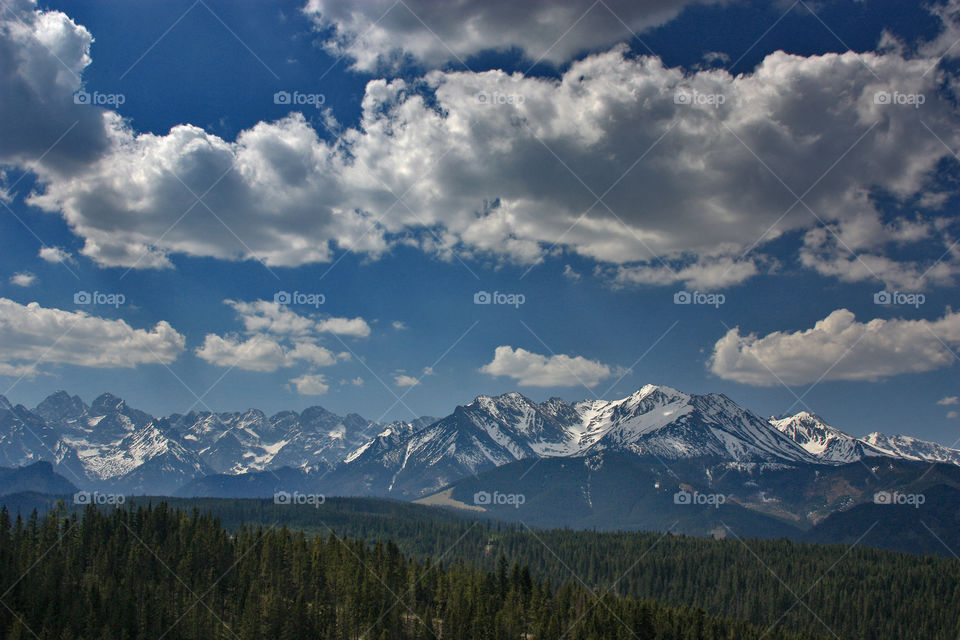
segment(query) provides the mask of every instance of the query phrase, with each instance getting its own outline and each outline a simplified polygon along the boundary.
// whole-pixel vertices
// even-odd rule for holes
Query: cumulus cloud
[[[392,326],[394,330],[401,331],[405,330],[409,327],[403,322],[398,320],[392,322]]]
[[[42,247],[38,253],[38,257],[47,262],[52,263],[56,263],[73,262],[73,257],[71,253],[59,247]]]
[[[480,372],[495,376],[506,376],[512,378],[521,386],[546,387],[565,387],[582,385],[592,387],[614,374],[614,369],[608,365],[579,356],[572,357],[564,354],[553,355],[549,357],[534,353],[521,348],[513,348],[509,346],[498,346],[495,351],[493,360],[480,368]]]
[[[943,406],[957,405],[960,404],[960,397],[956,396],[947,396],[937,401],[937,404]]]
[[[365,338],[370,332],[369,325],[361,318],[335,318],[315,319],[298,314],[286,305],[267,300],[241,301],[228,299],[223,302],[233,309],[243,326],[245,337],[234,334],[223,335],[206,334],[203,345],[194,351],[198,357],[217,366],[233,367],[253,371],[270,372],[304,363],[316,366],[330,366],[341,360],[350,359],[347,352],[337,354],[315,342],[322,333],[331,333]]]
[[[36,283],[37,277],[32,273],[24,271],[26,272],[19,272],[14,274],[10,279],[11,284],[23,287],[29,287]]]
[[[810,230],[805,235],[800,254],[801,263],[823,275],[833,277],[845,282],[880,280],[888,289],[921,290],[933,285],[951,286],[960,272],[960,250],[950,231],[952,222],[946,218],[927,220],[900,219],[886,224],[876,215],[864,214],[830,225]],[[921,247],[928,239],[940,239],[932,245],[942,244],[942,254],[935,262],[889,258],[887,253],[902,252],[905,247]]]
[[[89,31],[59,11],[37,11],[34,0],[13,0],[5,2],[0,19],[0,164],[16,164],[29,166],[41,156],[46,171],[74,171],[107,149],[108,143],[104,109],[74,102],[73,96],[82,86],[81,73],[90,63],[89,49],[93,38]]]
[[[325,377],[321,374],[304,374],[289,381],[295,386],[298,394],[303,395],[323,395],[329,390],[329,386],[326,381]]]
[[[901,374],[925,372],[953,365],[956,357],[951,349],[960,344],[960,312],[949,311],[939,320],[873,319],[866,323],[858,322],[849,310],[839,309],[815,324],[813,328],[792,332],[777,331],[762,337],[752,334],[741,336],[739,328],[730,329],[715,345],[709,365],[712,372],[722,378],[750,385],[771,386],[778,384],[801,385],[823,380],[860,380],[873,381]]]
[[[197,356],[211,364],[224,367],[234,367],[245,370],[263,372],[273,372],[280,368],[287,368],[303,362],[316,366],[330,366],[336,363],[343,355],[338,356],[328,349],[308,341],[298,342],[288,345],[269,335],[259,334],[246,339],[234,335],[220,336],[213,334],[207,334],[202,346],[198,347],[195,352]]]
[[[394,381],[396,386],[401,387],[410,387],[415,386],[419,384],[419,380],[412,376],[405,374],[399,374],[394,377]]]
[[[362,317],[348,318],[331,317],[317,322],[316,327],[318,331],[354,337],[366,337],[370,335],[371,330],[367,322]]]
[[[418,65],[435,68],[462,61],[484,51],[520,49],[529,60],[561,64],[578,54],[630,39],[635,33],[669,21],[695,0],[650,0],[643,2],[617,0],[595,3],[588,0],[530,0],[522,3],[500,0],[449,5],[428,0],[413,0],[398,3],[387,0],[374,0],[358,3],[347,0],[309,0],[304,10],[327,36],[325,47],[335,55],[349,57],[357,70],[374,71],[412,61]]]
[[[248,302],[227,299],[223,302],[235,310],[246,331],[250,333],[266,332],[281,335],[299,336],[326,333],[356,337],[368,337],[371,331],[369,324],[361,317],[352,318],[338,317],[330,317],[317,320],[296,313],[290,306],[271,301],[259,300]]]
[[[54,308],[45,308],[34,302],[22,305],[8,299],[0,298],[0,373],[7,375],[35,374],[48,364],[64,364],[96,368],[131,368],[141,364],[159,363],[168,364],[174,361],[184,349],[185,338],[164,321],[159,322],[151,329],[134,329],[126,321],[99,318],[82,311],[72,312]]]
[[[340,129],[336,140],[323,141],[300,114],[251,127],[229,142],[191,125],[174,126],[167,135],[138,134],[115,113],[99,111],[108,146],[69,173],[37,164],[40,186],[29,202],[60,214],[84,243],[81,252],[103,266],[167,268],[175,254],[293,266],[330,260],[335,251],[351,251],[377,257],[402,242],[446,258],[496,257],[501,260],[536,265],[555,247],[619,268],[608,271],[618,284],[685,283],[706,288],[729,287],[764,271],[773,263],[762,255],[768,242],[790,231],[807,232],[827,225],[840,236],[857,226],[911,229],[910,221],[883,217],[870,194],[879,187],[900,203],[927,198],[934,169],[960,142],[956,107],[937,93],[948,78],[931,57],[906,57],[902,50],[806,56],[771,53],[750,73],[733,76],[720,69],[687,70],[667,67],[657,57],[632,57],[620,47],[573,62],[559,79],[493,72],[430,71],[416,81],[375,79],[367,83],[358,126]],[[892,282],[951,284],[960,258],[929,264],[901,262],[888,241],[863,244],[862,259],[851,261],[848,249],[812,232],[803,239],[803,264],[833,278],[870,277]],[[514,25],[510,11],[543,12],[548,23],[573,5],[513,9],[484,2],[477,24]],[[367,8],[316,1],[309,9],[334,24],[368,20]],[[938,246],[951,227],[927,221],[931,234],[904,236],[901,243]],[[21,78],[47,54],[28,48],[6,64]],[[920,108],[875,100],[879,92],[926,95]],[[72,85],[49,84],[42,87],[51,101],[70,101]],[[676,7],[645,3],[637,24]],[[0,102],[15,102],[25,87],[13,84],[0,93]],[[11,108],[11,126],[28,130],[36,125]],[[455,31],[469,27],[460,15],[445,19]],[[417,31],[419,20],[386,16]]]

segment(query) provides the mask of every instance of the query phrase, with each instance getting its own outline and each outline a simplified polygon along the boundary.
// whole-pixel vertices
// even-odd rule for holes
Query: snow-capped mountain
[[[60,390],[44,399],[33,411],[0,397],[0,465],[19,467],[44,459],[81,488],[141,493],[169,493],[196,478],[221,473],[236,475],[290,467],[308,473],[327,472],[384,428],[353,413],[341,418],[321,407],[309,407],[301,413],[285,411],[269,417],[257,409],[230,413],[192,412],[159,419],[129,406],[123,399],[108,393],[98,396],[89,406],[80,398]]]
[[[291,411],[284,411],[270,417],[256,409],[235,413],[192,412],[186,415],[174,414],[170,419],[173,429],[182,435],[183,444],[196,452],[216,473],[237,474],[288,467],[309,471],[328,470],[344,459],[346,455],[380,430],[380,426],[357,415],[338,416],[318,406],[305,409],[301,414]]]
[[[689,395],[667,387],[648,385],[630,396],[616,401],[585,401],[571,404],[557,398],[538,404],[516,392],[495,397],[481,396],[425,429],[414,431],[393,446],[369,446],[347,457],[343,466],[368,479],[365,490],[377,493],[376,480],[381,482],[380,493],[418,496],[428,493],[464,477],[525,458],[586,456],[607,450],[629,452],[640,456],[651,455],[666,459],[716,457],[727,461],[788,463],[816,462],[815,458],[760,417],[742,408],[721,394]],[[341,470],[339,476],[350,475]]]
[[[533,457],[559,446],[563,439],[569,437],[561,423],[535,403],[516,392],[495,398],[480,396],[468,405],[457,407],[452,414],[422,429],[407,427],[380,434],[376,441],[349,455],[337,475],[362,479],[362,487],[373,493],[417,496],[450,483],[457,479],[523,458]]]
[[[837,463],[845,463],[857,461],[866,456],[884,455],[884,453],[865,442],[827,424],[818,416],[805,410],[792,416],[778,419],[771,419],[770,423],[778,430],[786,435],[812,455],[821,461]]]
[[[631,451],[639,455],[654,455],[666,459],[714,456],[737,462],[810,462],[811,456],[793,441],[784,437],[759,416],[740,407],[722,394],[692,395],[664,386],[647,385],[628,397],[617,401],[588,401],[577,403],[574,407],[580,418],[580,432],[576,448],[568,454],[585,455],[608,449]]]
[[[946,447],[937,443],[920,440],[909,436],[899,435],[889,436],[875,432],[863,438],[864,442],[887,456],[929,462],[942,462],[960,465],[960,450]]]
[[[555,397],[539,404],[518,393],[479,397],[443,418],[379,424],[355,414],[339,416],[317,406],[268,416],[258,409],[220,413],[199,410],[158,419],[131,407],[114,394],[101,394],[90,405],[60,390],[31,410],[0,397],[0,465],[17,467],[44,459],[81,488],[137,492],[170,493],[196,479],[217,474],[235,476],[291,470],[340,495],[387,495],[419,497],[467,477],[524,459],[593,457],[605,452],[658,459],[662,462],[707,459],[713,464],[762,465],[781,468],[823,464],[842,465],[868,456],[960,464],[960,451],[909,437],[874,434],[858,440],[808,412],[767,421],[721,394],[687,394],[666,386],[648,385],[618,400],[587,400],[571,403]]]
[[[960,450],[949,448],[939,444],[901,435],[889,436],[875,432],[863,438],[856,438],[824,422],[820,417],[805,410],[795,415],[769,421],[773,426],[799,444],[808,452],[820,461],[839,464],[853,462],[866,457],[877,457],[881,456],[916,461],[939,462],[960,465]]]

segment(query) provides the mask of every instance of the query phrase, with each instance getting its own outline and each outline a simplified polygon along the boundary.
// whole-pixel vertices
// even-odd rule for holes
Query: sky
[[[818,2],[547,0],[441,3],[400,0],[240,3],[205,0],[42,2],[1,0],[0,24],[0,392],[30,407],[60,388],[89,401],[106,390],[157,416],[196,410],[301,409],[313,405],[382,421],[444,415],[478,395],[519,391],[534,399],[618,399],[651,382],[693,393],[720,392],[764,416],[810,411],[853,435],[904,433],[954,446],[960,440],[958,195],[960,4],[873,0]]]

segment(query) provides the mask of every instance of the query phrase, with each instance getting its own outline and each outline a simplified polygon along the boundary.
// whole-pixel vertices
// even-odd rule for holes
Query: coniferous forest
[[[13,637],[73,638],[204,637],[244,638],[273,636],[330,638],[435,637],[619,638],[651,638],[830,637],[869,639],[916,637],[949,640],[960,638],[960,560],[903,554],[861,546],[801,544],[786,540],[708,539],[650,533],[539,530],[489,521],[464,519],[447,512],[390,501],[336,498],[320,508],[281,506],[262,500],[138,499],[119,509],[66,509],[62,502],[41,510],[49,515],[11,516],[3,506],[0,521],[0,626]],[[30,513],[22,503],[12,513]]]
[[[101,512],[92,506],[81,515],[56,510],[43,517],[11,518],[5,507],[0,514],[0,563],[4,609],[0,614],[0,625],[6,638],[133,640],[237,638],[399,639],[403,638],[668,639],[812,638],[824,635],[797,634],[709,616],[701,610],[677,608],[596,591],[572,580],[557,584],[533,578],[528,568],[500,555],[493,570],[479,570],[457,561],[447,564],[406,558],[394,544],[319,536],[310,538],[283,528],[245,527],[230,535],[214,516],[175,510],[163,504]]]

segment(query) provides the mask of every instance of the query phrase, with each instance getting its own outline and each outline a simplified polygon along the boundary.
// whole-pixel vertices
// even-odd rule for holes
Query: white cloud
[[[582,279],[582,275],[574,269],[568,263],[564,267],[562,274],[564,277],[573,282],[577,282]]]
[[[949,419],[953,419],[960,418],[960,412],[956,411],[948,411],[947,415],[945,416]]]
[[[34,0],[15,0],[4,4],[0,20],[0,164],[16,164],[28,166],[42,156],[45,170],[55,172],[77,170],[106,150],[109,143],[102,108],[74,103],[73,94],[81,88],[81,73],[90,63],[89,49],[93,38],[89,31],[59,11],[37,11]]]
[[[362,317],[350,318],[344,318],[332,317],[317,322],[316,327],[318,331],[354,337],[366,337],[370,335],[371,330],[367,322]]]
[[[201,347],[196,349],[196,356],[216,366],[236,367],[252,371],[271,372],[301,363],[307,363],[317,366],[330,366],[341,360],[349,360],[351,355],[345,351],[337,354],[314,342],[322,333],[333,333],[364,337],[370,334],[369,325],[361,318],[330,318],[317,320],[300,315],[287,306],[275,302],[260,300],[249,302],[228,299],[223,302],[234,309],[243,325],[246,338],[231,334],[223,336],[207,334]]]
[[[404,374],[394,376],[395,385],[399,387],[410,387],[415,386],[419,384],[419,380],[412,376]]]
[[[480,368],[480,372],[495,376],[506,376],[514,379],[522,386],[549,387],[562,387],[582,385],[592,387],[614,374],[614,370],[608,365],[579,356],[573,357],[561,354],[548,357],[519,348],[514,349],[509,346],[498,346],[491,362]]]
[[[603,48],[631,38],[634,33],[667,22],[696,0],[648,0],[644,2],[613,0],[598,4],[585,0],[528,0],[522,3],[500,0],[459,4],[454,7],[429,0],[413,0],[397,3],[386,0],[370,0],[359,3],[346,0],[309,0],[304,11],[315,19],[320,30],[334,32],[324,45],[333,55],[350,57],[355,68],[370,71],[396,66],[408,60],[432,68],[460,62],[483,51],[520,48],[529,60],[560,64],[585,51]]]
[[[960,397],[956,396],[947,396],[937,401],[937,404],[943,406],[957,405],[960,404]]]
[[[350,384],[359,387],[364,385],[364,381],[363,378],[358,376],[350,381]]]
[[[620,266],[613,270],[611,280],[614,285],[621,286],[633,284],[652,285],[666,285],[682,283],[689,288],[711,290],[724,288],[738,284],[760,273],[757,258],[736,259],[732,257],[720,257],[718,258],[702,258],[687,264],[669,264],[665,262],[628,266]]]
[[[248,302],[227,299],[223,302],[234,310],[244,326],[245,331],[252,333],[266,332],[281,335],[304,335],[312,333],[315,329],[314,321],[293,311],[290,307],[266,300],[259,300]]]
[[[812,328],[793,332],[774,332],[762,337],[752,334],[741,337],[739,328],[730,329],[715,345],[710,362],[711,371],[722,378],[752,385],[773,386],[782,382],[789,385],[801,385],[823,380],[877,380],[901,374],[930,371],[952,365],[956,357],[948,346],[960,345],[960,312],[949,311],[939,320],[874,319],[866,323],[856,322],[853,312],[839,308]]]
[[[901,219],[885,224],[875,214],[862,214],[835,224],[810,230],[805,235],[800,255],[801,263],[823,275],[837,278],[845,282],[878,280],[891,290],[917,291],[932,285],[950,286],[960,274],[960,252],[949,230],[950,222],[945,218],[928,221]],[[884,254],[889,249],[897,250],[935,238],[945,247],[939,261],[925,262],[892,259]]]
[[[245,339],[233,335],[221,336],[214,334],[207,334],[202,346],[194,350],[197,356],[213,365],[227,367],[236,367],[244,370],[266,372],[272,372],[280,368],[290,367],[300,362],[304,362],[317,366],[331,366],[341,359],[344,354],[335,354],[326,348],[307,341],[295,342],[291,345],[284,344],[275,338],[266,334],[257,334]]]
[[[173,362],[184,349],[185,338],[164,321],[158,322],[151,330],[135,329],[123,320],[113,320],[96,317],[81,311],[75,312],[43,307],[34,302],[24,305],[0,297],[0,372],[23,374],[36,374],[45,364],[64,364],[95,368],[131,368],[141,364],[159,363],[166,364]]]
[[[393,321],[392,324],[393,329],[397,330],[398,331],[406,330],[408,327],[404,322],[400,321]]]
[[[304,374],[296,378],[291,379],[290,383],[294,384],[299,395],[323,395],[329,390],[329,386],[326,381],[325,377],[321,374]]]
[[[36,283],[37,277],[32,273],[24,271],[16,273],[10,278],[11,285],[12,284],[23,287],[29,287]]]
[[[58,263],[73,262],[73,257],[71,253],[59,247],[42,247],[38,253],[38,257],[47,262],[54,263]]]
[[[223,302],[234,309],[242,322],[246,331],[250,333],[268,332],[279,335],[292,336],[315,335],[325,333],[330,333],[355,337],[368,337],[371,331],[369,324],[362,317],[350,318],[333,317],[317,320],[303,316],[293,311],[291,307],[270,301],[262,300],[247,302],[227,299]]]
[[[951,152],[926,129],[936,131],[948,148],[960,145],[957,109],[937,92],[947,79],[944,70],[929,71],[935,57],[906,58],[901,50],[809,56],[770,53],[752,73],[733,76],[718,68],[692,71],[666,67],[658,57],[628,57],[620,47],[573,62],[560,79],[502,73],[433,71],[416,81],[375,79],[366,84],[358,126],[339,130],[337,140],[323,141],[300,114],[249,128],[229,142],[191,125],[174,126],[167,135],[138,134],[113,113],[97,121],[107,144],[69,170],[39,162],[40,187],[29,202],[60,213],[84,243],[81,252],[104,266],[169,267],[174,253],[230,260],[261,259],[268,265],[293,266],[330,260],[335,251],[348,250],[376,257],[402,242],[444,257],[487,257],[530,264],[543,260],[552,245],[622,269],[609,272],[618,284],[682,282],[706,288],[729,287],[761,272],[767,242],[789,231],[807,232],[823,223],[853,238],[855,226],[911,229],[908,220],[885,220],[869,195],[879,184],[898,202],[939,201],[928,197],[935,166]],[[806,266],[828,276],[948,286],[960,270],[960,255],[935,265],[899,261],[890,242],[868,241],[858,262],[810,233],[800,254]],[[950,228],[919,222],[894,244],[940,247]],[[29,132],[40,125],[14,108],[26,86],[14,83],[0,93],[11,126]],[[28,78],[34,66],[52,62],[40,48],[17,49],[9,77]],[[311,6],[335,22],[366,21],[372,9],[318,2]],[[510,23],[513,9],[497,3],[473,10],[480,16],[470,29]],[[928,99],[919,109],[875,102],[877,91],[923,93]],[[420,40],[418,23],[398,5],[390,13],[387,32],[412,28],[411,42]],[[70,100],[73,85],[51,83],[38,88],[51,104]],[[640,22],[677,10],[665,4],[622,10]],[[439,8],[428,10],[457,33],[468,28],[459,13]],[[545,11],[545,30],[571,6],[522,8],[525,13]],[[678,100],[676,96],[724,96],[720,105]],[[522,42],[537,41],[524,20]],[[594,46],[606,37],[602,28],[589,36]],[[740,261],[738,257],[756,243],[755,253]],[[190,208],[202,210],[174,224]],[[209,191],[200,205],[194,196]]]

